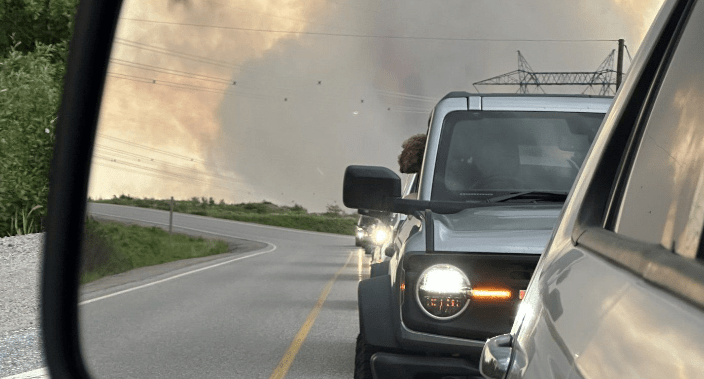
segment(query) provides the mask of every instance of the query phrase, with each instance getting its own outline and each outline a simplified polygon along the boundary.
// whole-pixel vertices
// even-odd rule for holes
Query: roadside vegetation
[[[216,203],[213,198],[193,198],[189,200],[174,200],[174,212],[183,213],[239,221],[304,230],[352,235],[358,216],[344,213],[338,205],[328,205],[326,213],[310,213],[304,208],[299,205],[289,206],[279,206],[267,201],[256,203],[227,204],[222,200]],[[170,207],[170,200],[148,199],[138,199],[122,195],[108,200],[92,200],[93,202],[141,207],[168,211]]]
[[[0,237],[38,232],[42,230],[42,220],[46,213],[49,182],[49,167],[53,150],[55,124],[60,101],[68,47],[77,0],[57,0],[47,1],[25,0],[0,0]]]
[[[143,227],[135,225],[126,225],[116,222],[98,221],[90,217],[86,219],[83,247],[82,265],[80,278],[82,285],[103,277],[128,271],[137,268],[160,264],[185,259],[201,257],[225,253],[229,250],[228,244],[222,241],[176,234],[171,235],[166,231],[157,227]]]

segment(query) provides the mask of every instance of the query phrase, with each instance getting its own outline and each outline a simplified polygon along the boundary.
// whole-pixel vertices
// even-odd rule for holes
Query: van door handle
[[[504,334],[488,339],[484,347],[481,356],[479,369],[481,374],[488,379],[505,379],[510,364],[512,351],[512,336],[509,334]]]

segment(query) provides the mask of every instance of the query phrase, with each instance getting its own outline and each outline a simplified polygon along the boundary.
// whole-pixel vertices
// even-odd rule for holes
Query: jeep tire
[[[354,379],[374,379],[371,370],[371,358],[373,354],[379,351],[379,349],[367,343],[363,331],[360,332],[357,338],[355,354],[355,358]]]

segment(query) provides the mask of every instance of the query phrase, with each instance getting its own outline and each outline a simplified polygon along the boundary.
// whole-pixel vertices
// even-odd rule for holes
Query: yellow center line
[[[348,265],[353,255],[353,251],[351,251],[346,262],[334,275],[331,280],[327,283],[319,297],[313,309],[312,309],[304,323],[295,336],[293,340],[269,378],[270,379],[283,379],[287,375],[288,371],[307,336],[321,310],[324,303],[336,280],[342,272]]]

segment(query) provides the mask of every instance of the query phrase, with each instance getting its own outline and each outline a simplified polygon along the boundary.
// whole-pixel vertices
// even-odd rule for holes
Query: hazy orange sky
[[[586,71],[595,69],[615,46],[616,42],[551,43],[531,42],[479,42],[357,37],[350,35],[520,39],[625,39],[631,54],[635,53],[662,0],[495,1],[481,2],[450,0],[431,4],[425,1],[275,0],[241,1],[214,0],[150,1],[126,0],[118,28],[101,113],[89,195],[94,198],[125,194],[139,197],[174,198],[207,197],[234,202],[269,200],[280,205],[297,203],[317,212],[329,205],[341,203],[341,177],[347,164],[373,164],[395,168],[401,142],[410,135],[425,131],[428,115],[435,101],[451,90],[473,90],[470,83],[516,69],[516,50],[520,49],[535,70]],[[314,34],[290,34],[282,31],[306,32]]]

